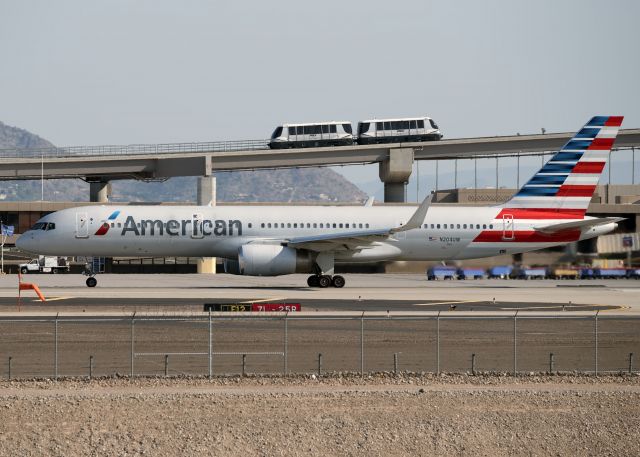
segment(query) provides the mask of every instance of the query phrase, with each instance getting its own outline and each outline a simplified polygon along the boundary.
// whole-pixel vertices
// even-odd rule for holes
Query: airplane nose
[[[31,251],[33,247],[32,245],[33,245],[32,239],[33,237],[27,234],[22,234],[17,239],[15,244],[18,249],[25,251]]]

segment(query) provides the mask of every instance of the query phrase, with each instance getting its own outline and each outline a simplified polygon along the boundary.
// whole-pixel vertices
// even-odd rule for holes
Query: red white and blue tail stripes
[[[503,205],[507,208],[526,208],[537,211],[546,211],[550,209],[571,212],[581,211],[584,215],[606,163],[623,118],[622,116],[595,116],[523,186],[513,198]]]

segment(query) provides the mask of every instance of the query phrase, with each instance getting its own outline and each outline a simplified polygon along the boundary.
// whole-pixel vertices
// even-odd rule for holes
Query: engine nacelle
[[[240,247],[238,254],[239,273],[243,275],[254,276],[274,276],[297,273],[310,273],[312,270],[312,263],[308,251],[299,251],[293,248],[277,245],[255,244],[248,244]]]

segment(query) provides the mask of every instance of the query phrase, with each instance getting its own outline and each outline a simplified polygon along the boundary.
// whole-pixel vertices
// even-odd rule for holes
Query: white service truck
[[[65,257],[45,256],[40,255],[37,259],[32,260],[28,263],[24,263],[19,265],[20,272],[23,274],[32,273],[50,273],[54,274],[59,273],[67,273],[69,270],[69,265],[67,260]]]

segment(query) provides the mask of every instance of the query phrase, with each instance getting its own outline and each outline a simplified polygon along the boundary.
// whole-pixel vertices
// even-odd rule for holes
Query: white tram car
[[[351,123],[344,121],[332,121],[330,122],[295,124],[284,124],[276,128],[273,133],[269,142],[269,147],[273,149],[297,148],[329,146],[341,146],[352,145],[354,142]]]
[[[437,124],[430,117],[417,117],[415,118],[385,119],[377,119],[361,121],[358,123],[357,142],[362,145],[384,143],[429,141],[440,140],[443,136]]]

